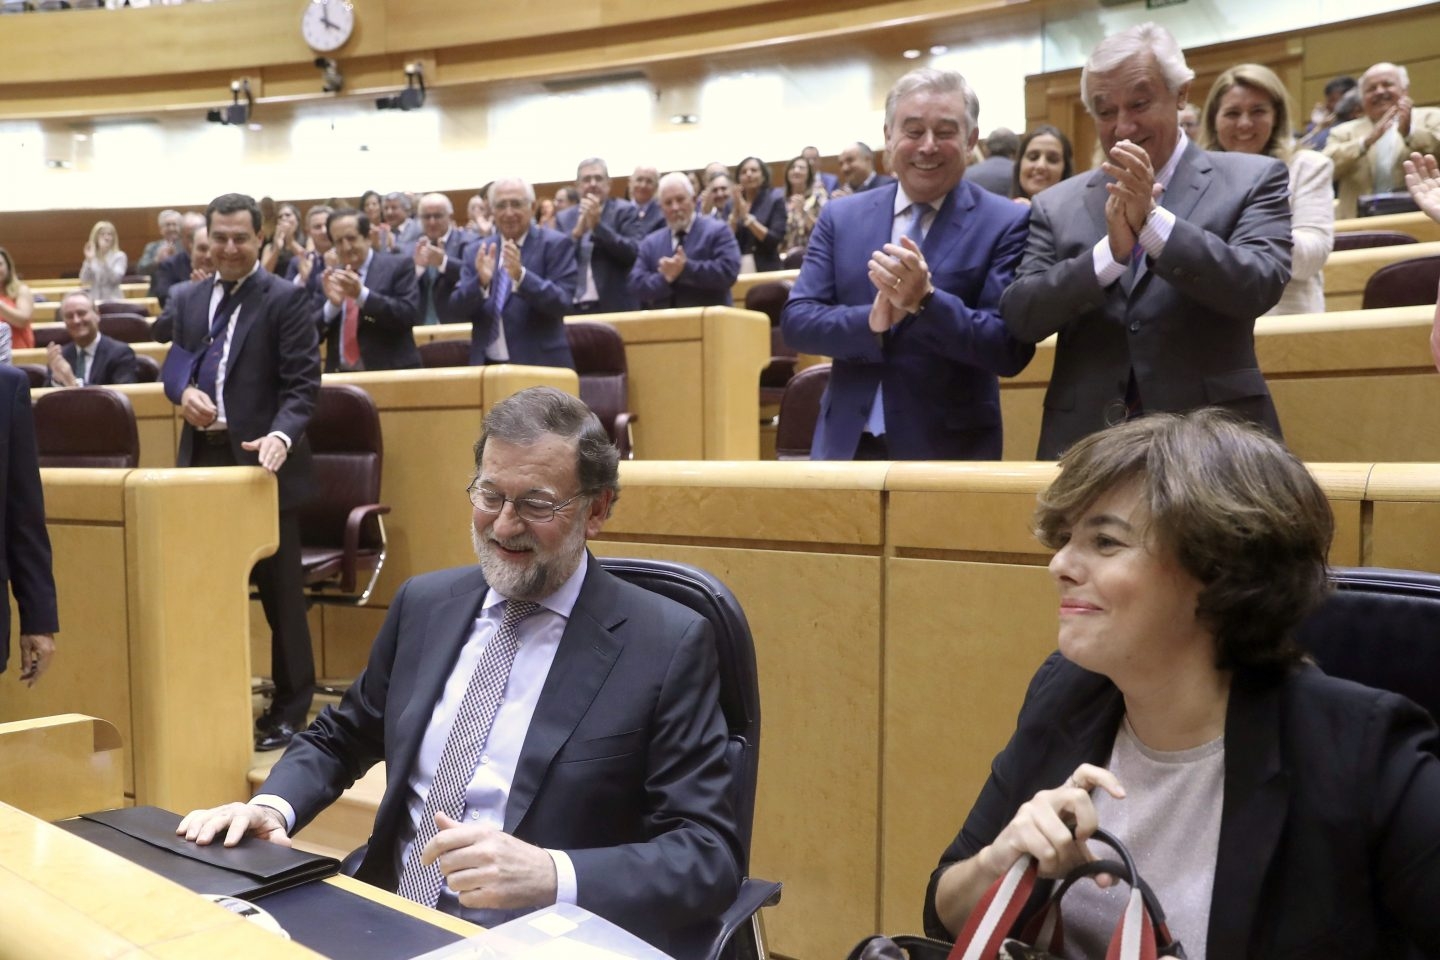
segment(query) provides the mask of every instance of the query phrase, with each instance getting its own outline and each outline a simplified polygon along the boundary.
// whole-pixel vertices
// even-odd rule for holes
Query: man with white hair
[[[658,169],[652,165],[641,164],[634,169],[629,180],[628,188],[629,198],[636,206],[637,218],[643,236],[663,228],[666,220],[657,197],[659,174]]]
[[[1277,303],[1290,276],[1291,223],[1286,166],[1273,158],[1236,152],[1207,153],[1185,137],[1177,119],[1194,76],[1172,34],[1154,23],[1145,23],[1105,38],[1092,53],[1081,75],[1082,98],[1094,119],[1105,162],[1091,174],[1065,180],[1033,198],[1028,248],[1015,280],[1001,299],[1003,319],[1017,337],[1034,344],[1058,332],[1052,377],[1046,394],[1037,459],[1054,459],[1078,439],[1122,420],[1152,412],[1180,412],[1204,406],[1221,406],[1278,434],[1279,422],[1253,348],[1254,320]]]
[[[977,141],[978,99],[960,73],[928,69],[913,70],[897,80],[886,99],[884,131],[888,159],[897,181],[824,206],[812,235],[801,270],[781,317],[785,341],[797,350],[834,357],[812,445],[813,460],[1000,459],[1003,452],[997,376],[1014,376],[1028,363],[1035,349],[1011,336],[999,316],[1000,294],[1010,282],[1025,247],[1028,210],[963,179],[968,154]]]
[[[459,282],[464,245],[476,239],[476,235],[455,225],[453,202],[444,193],[430,193],[422,197],[418,205],[422,234],[417,240],[403,248],[402,252],[413,259],[419,290],[421,311],[420,324],[430,324],[467,322],[471,317],[451,308],[447,297],[439,296],[440,278],[444,275],[452,286]]]
[[[1413,106],[1409,93],[1409,77],[1406,68],[1392,63],[1382,62],[1372,66],[1362,75],[1359,86],[1364,116],[1333,127],[1322,150],[1334,163],[1339,195],[1336,218],[1356,217],[1359,200],[1362,195],[1405,190],[1403,162],[1413,153],[1440,154],[1440,108]]]
[[[462,254],[459,284],[452,284],[442,277],[436,296],[448,297],[450,308],[472,319],[471,364],[510,363],[574,368],[574,362],[564,328],[564,316],[570,312],[578,275],[575,243],[563,234],[534,224],[535,193],[532,187],[520,177],[504,177],[491,183],[488,199],[497,234],[470,242]]]
[[[166,209],[159,214],[157,220],[162,236],[147,243],[136,266],[137,272],[152,277],[159,263],[178,252],[181,228],[181,214],[173,209]]]
[[[696,215],[693,185],[684,173],[672,172],[659,179],[658,198],[668,229],[651,232],[643,241],[629,280],[632,291],[645,309],[729,305],[733,303],[731,289],[739,273],[740,253],[734,232],[723,221]]]

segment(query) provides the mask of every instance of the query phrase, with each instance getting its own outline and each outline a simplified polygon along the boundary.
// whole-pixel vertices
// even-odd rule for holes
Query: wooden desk
[[[1404,233],[1413,237],[1420,242],[1440,241],[1440,225],[1421,212],[1406,213],[1338,220],[1334,224],[1335,235],[1352,232],[1393,231]]]
[[[272,934],[168,880],[42,820],[0,802],[0,901],[6,907],[6,922],[0,925],[0,955],[10,960],[50,960],[75,957],[104,957],[225,960],[319,958],[319,953]],[[465,938],[482,932],[482,928],[351,879],[337,876],[324,881],[351,894],[364,897]]]
[[[59,299],[69,292],[81,288],[81,282],[76,278],[44,278],[44,279],[24,281],[34,293],[42,293],[48,298]],[[127,299],[148,297],[150,285],[148,281],[144,282],[121,283],[121,295]]]
[[[58,291],[52,296],[47,294],[47,299],[34,304],[33,322],[38,324],[51,323],[58,323],[59,309],[63,301],[63,297],[71,291]],[[160,311],[158,300],[152,297],[141,297],[110,302],[124,303],[132,307],[134,312],[144,316],[157,316]]]

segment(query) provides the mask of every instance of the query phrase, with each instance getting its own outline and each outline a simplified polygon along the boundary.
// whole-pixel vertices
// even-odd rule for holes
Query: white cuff
[[[577,904],[577,881],[573,863],[565,851],[545,849],[554,862],[557,880],[556,893],[556,903]]]
[[[1111,252],[1108,236],[1102,236],[1092,249],[1093,268],[1099,285],[1103,288],[1107,287],[1123,276],[1127,268],[1127,264],[1123,264],[1116,261]]]
[[[1138,237],[1140,245],[1152,259],[1158,259],[1162,254],[1175,225],[1176,219],[1174,214],[1158,204],[1147,217]]]
[[[267,436],[273,436],[282,440],[286,447],[288,452],[292,446],[292,441],[290,437],[282,431],[275,430],[270,432]]]
[[[286,823],[287,834],[293,834],[295,828],[296,816],[294,809],[287,801],[276,795],[260,794],[251,798],[249,803],[268,807],[280,812]]]

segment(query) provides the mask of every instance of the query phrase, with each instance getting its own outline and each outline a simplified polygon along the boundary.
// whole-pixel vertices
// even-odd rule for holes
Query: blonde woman
[[[116,300],[122,298],[121,282],[126,273],[128,262],[126,254],[120,249],[117,231],[111,222],[102,220],[95,224],[84,247],[84,259],[80,273],[81,284],[88,287],[94,300],[98,303],[104,300]]]
[[[34,304],[33,296],[28,286],[19,281],[10,252],[0,247],[0,318],[7,330],[14,349],[31,348],[35,346],[35,337],[32,325]]]
[[[1292,217],[1292,275],[1278,304],[1269,311],[1269,315],[1325,312],[1322,270],[1334,243],[1333,163],[1320,153],[1306,149],[1296,149],[1292,138],[1288,95],[1280,79],[1268,68],[1255,64],[1242,64],[1224,71],[1211,88],[1204,110],[1200,144],[1208,150],[1261,154],[1282,160],[1288,166]]]

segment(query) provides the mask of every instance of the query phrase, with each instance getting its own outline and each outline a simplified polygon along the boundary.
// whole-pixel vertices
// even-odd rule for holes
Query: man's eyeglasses
[[[512,504],[516,515],[527,523],[547,523],[555,520],[556,513],[583,495],[579,493],[558,503],[540,499],[528,498],[509,498],[498,492],[472,482],[467,488],[467,493],[471,503],[476,509],[489,514],[500,514],[507,502]]]

